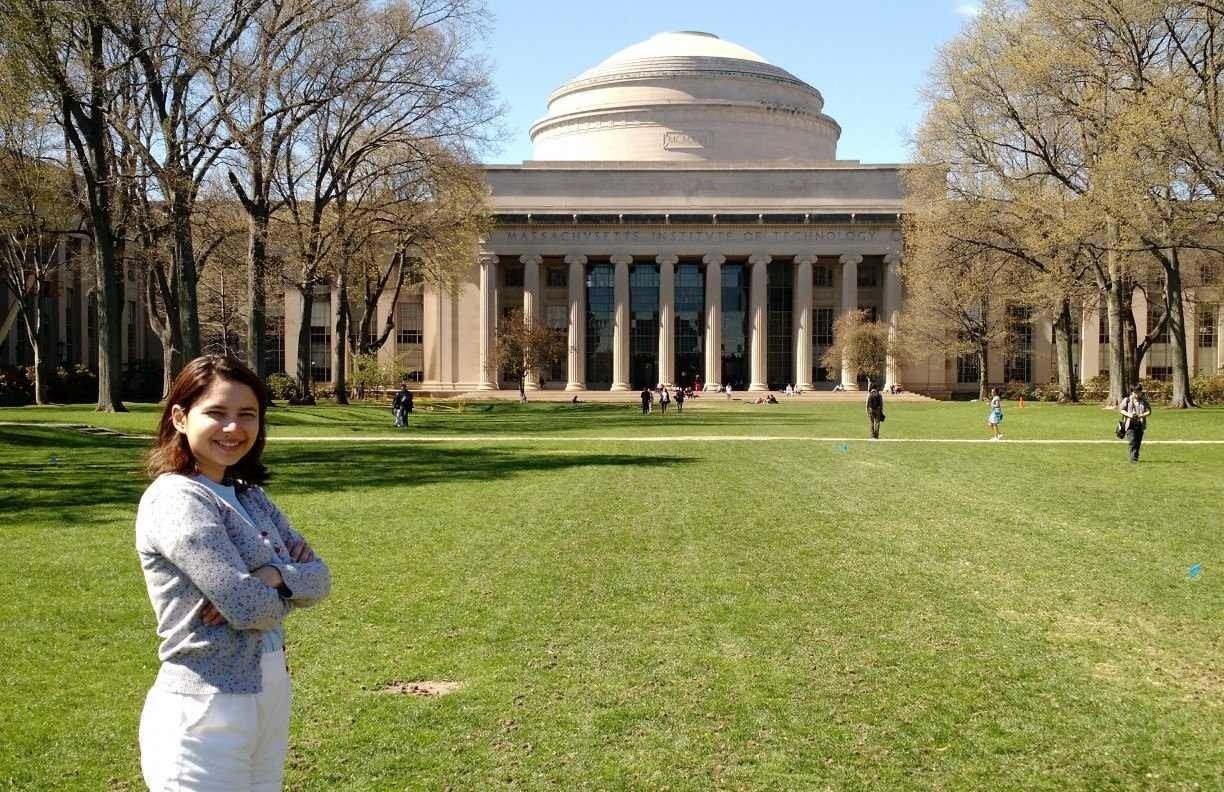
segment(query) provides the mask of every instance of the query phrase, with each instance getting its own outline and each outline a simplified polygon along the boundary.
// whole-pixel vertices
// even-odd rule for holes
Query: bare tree
[[[547,326],[540,322],[526,320],[521,310],[512,310],[498,325],[494,356],[500,368],[513,373],[519,381],[520,401],[525,403],[527,399],[525,384],[528,376],[565,353],[567,341],[561,331]]]
[[[896,337],[890,338],[889,326],[871,320],[868,311],[858,310],[840,315],[833,326],[833,342],[826,350],[822,357],[822,365],[831,370],[847,367],[856,380],[860,376],[866,376],[869,382],[882,382],[889,357],[893,357],[900,364],[904,362]]]
[[[51,157],[57,148],[52,141],[52,114],[41,101],[38,90],[17,63],[6,63],[0,74],[0,275],[13,300],[9,316],[3,318],[2,339],[18,315],[33,351],[35,404],[45,404],[51,361],[44,309],[45,294],[67,260],[66,249],[71,235],[81,232],[81,217],[70,194],[71,181],[63,166]]]

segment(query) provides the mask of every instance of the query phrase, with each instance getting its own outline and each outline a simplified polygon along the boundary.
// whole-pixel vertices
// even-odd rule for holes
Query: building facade
[[[821,365],[838,316],[860,308],[896,329],[907,298],[897,271],[901,258],[902,165],[876,165],[836,159],[841,129],[825,112],[820,91],[747,49],[702,32],[662,33],[616,54],[552,92],[546,115],[532,129],[534,160],[483,168],[497,225],[473,255],[469,276],[455,294],[422,285],[405,290],[394,305],[386,294],[378,307],[377,327],[393,317],[396,330],[379,352],[380,362],[404,371],[420,390],[455,392],[518,387],[494,362],[498,319],[515,309],[566,334],[566,355],[529,378],[528,389],[633,390],[656,383],[730,385],[738,389],[855,387],[839,369]],[[82,256],[82,266],[67,269],[49,299],[55,307],[49,328],[58,362],[97,366],[91,268],[78,241],[65,254]],[[1053,374],[1053,333],[1050,318],[1017,307],[1008,309],[1016,344],[990,356],[988,382],[1048,382]],[[885,383],[938,396],[977,391],[977,360],[934,355],[902,367],[890,362]],[[1191,367],[1198,374],[1224,369],[1224,303],[1216,286],[1186,306]],[[321,288],[312,303],[309,358],[314,381],[327,383],[337,371],[333,335],[339,306],[334,292]],[[268,370],[295,374],[302,295],[290,288],[268,322]],[[129,272],[125,279],[124,360],[160,363],[160,346],[148,326],[139,274]],[[1106,372],[1109,340],[1100,313],[1091,304],[1078,313],[1075,358],[1080,378]],[[28,364],[33,355],[12,321],[0,338],[0,364]],[[1142,362],[1143,376],[1166,377],[1171,369],[1169,346],[1159,339]],[[1141,338],[1147,332],[1149,309],[1139,291],[1133,306]],[[7,296],[0,294],[0,319],[12,313]]]

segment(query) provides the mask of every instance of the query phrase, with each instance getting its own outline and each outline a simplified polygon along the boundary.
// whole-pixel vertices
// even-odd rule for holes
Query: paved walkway
[[[344,435],[302,436],[269,434],[267,441],[277,443],[422,443],[461,442],[489,443],[504,442],[612,442],[635,443],[736,442],[790,442],[934,444],[1060,445],[1125,445],[1125,440],[1109,439],[1060,439],[1020,438],[995,441],[988,438],[884,438],[873,440],[859,436],[753,435],[662,435],[658,436],[624,435],[468,434],[428,435],[416,433],[411,428],[406,432],[384,435]],[[152,440],[154,436],[129,434],[81,424],[46,422],[24,422],[0,421],[1,426],[67,429],[90,434],[129,440]],[[1224,445],[1224,440],[1145,439],[1143,445]]]

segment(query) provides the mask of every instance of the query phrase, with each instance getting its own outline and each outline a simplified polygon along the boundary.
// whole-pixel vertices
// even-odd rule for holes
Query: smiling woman
[[[330,571],[258,486],[269,477],[260,460],[266,438],[265,411],[270,398],[258,377],[241,363],[223,356],[205,356],[188,363],[171,387],[146,469],[155,480],[141,499],[136,526],[136,544],[158,625],[160,672],[147,697],[140,724],[142,771],[150,789],[280,789],[287,748],[291,688],[284,656],[283,618],[295,607],[312,605],[330,592]]]

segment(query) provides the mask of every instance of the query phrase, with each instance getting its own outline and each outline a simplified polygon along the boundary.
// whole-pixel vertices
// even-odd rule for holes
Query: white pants
[[[152,792],[260,792],[280,790],[288,745],[291,686],[283,651],[263,653],[261,662],[262,688],[259,694],[182,694],[153,687],[147,696],[140,723],[139,736],[143,777]]]

